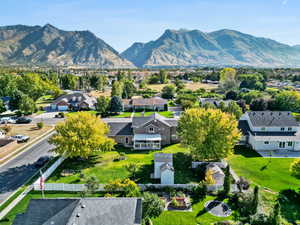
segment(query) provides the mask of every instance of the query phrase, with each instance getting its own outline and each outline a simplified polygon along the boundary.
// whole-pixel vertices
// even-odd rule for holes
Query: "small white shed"
[[[154,178],[157,179],[161,179],[161,184],[174,184],[174,174],[173,159],[173,155],[171,154],[160,153],[156,153],[154,156]]]

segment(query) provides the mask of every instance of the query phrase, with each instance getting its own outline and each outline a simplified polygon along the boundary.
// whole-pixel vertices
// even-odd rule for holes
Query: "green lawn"
[[[229,162],[232,167],[237,174],[244,177],[257,184],[263,187],[266,187],[274,191],[278,191],[291,188],[300,188],[300,180],[292,176],[289,170],[290,164],[295,159],[287,158],[266,158],[260,157],[257,153],[252,150],[244,148],[237,148],[235,154],[229,158]]]
[[[41,192],[32,191],[27,195],[26,195],[22,201],[18,204],[7,214],[5,218],[0,221],[0,225],[10,225],[12,224],[14,219],[17,214],[23,213],[25,212],[31,198],[32,199],[38,199],[42,198],[41,193]],[[76,197],[80,197],[80,194],[78,193],[58,192],[46,192],[45,195],[46,198],[59,198]],[[94,195],[88,196],[86,197],[103,197],[103,193],[99,193]],[[8,221],[5,220],[9,219],[8,220]]]
[[[121,114],[112,116],[112,117],[117,118],[127,118],[131,117],[132,112],[122,112]]]
[[[53,182],[60,183],[84,183],[84,179],[79,178],[80,173],[83,173],[86,177],[93,175],[97,177],[102,184],[118,178],[125,178],[129,177],[134,179],[125,168],[126,164],[133,163],[139,166],[139,170],[135,178],[136,183],[147,183],[156,182],[150,179],[150,174],[154,172],[154,167],[153,163],[154,153],[161,152],[174,154],[173,158],[175,170],[175,183],[182,183],[199,182],[200,178],[190,169],[191,161],[190,157],[187,150],[176,144],[164,148],[160,151],[133,151],[129,149],[121,148],[120,147],[115,151],[100,153],[90,158],[92,159],[79,161],[68,159],[53,174],[48,181],[49,183]],[[61,171],[65,169],[72,169],[76,172],[71,175],[64,177],[61,176]],[[119,152],[126,152],[126,160],[116,161],[115,159],[119,157]]]
[[[227,218],[213,216],[206,211],[204,207],[204,204],[208,201],[215,199],[215,197],[209,196],[208,195],[205,199],[199,202],[193,204],[192,209],[193,207],[193,211],[191,212],[168,211],[164,211],[158,218],[152,219],[153,224],[158,225],[198,225],[196,224],[210,225],[210,224],[218,221],[231,220],[233,216],[225,217]]]
[[[169,118],[173,118],[173,113],[170,111],[161,111],[157,112],[157,113],[165,117]],[[141,117],[143,113],[141,112],[135,112],[134,116],[139,117]],[[153,114],[155,112],[144,112],[144,116],[149,116]]]

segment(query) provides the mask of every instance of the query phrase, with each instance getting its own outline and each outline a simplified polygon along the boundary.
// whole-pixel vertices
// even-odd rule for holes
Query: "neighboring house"
[[[138,198],[83,198],[85,199],[70,198],[62,199],[31,199],[25,213],[18,214],[15,219],[13,225],[88,225],[140,225],[142,221],[142,200]]]
[[[1,99],[3,102],[6,109],[7,110],[9,110],[9,105],[11,98],[12,97],[6,96],[2,97],[1,98]]]
[[[214,185],[223,185],[224,183],[225,175],[221,168],[216,164],[214,163],[209,163],[206,167],[206,174],[209,170],[210,172],[212,177],[215,182]]]
[[[123,102],[123,110],[126,111],[135,111],[144,110],[163,111],[167,111],[167,100],[164,99],[159,97],[154,97],[150,98],[140,98],[126,99],[122,100]]]
[[[209,104],[213,105],[218,108],[220,107],[220,103],[221,105],[223,102],[224,106],[228,107],[226,106],[230,105],[228,104],[234,100],[222,100],[211,98],[200,98],[200,102],[201,106],[204,106],[205,104]]]
[[[53,110],[63,111],[72,110],[95,110],[96,98],[90,96],[84,93],[76,92],[73,93],[69,94],[58,97],[50,106],[52,111]]]
[[[159,113],[154,113],[147,117],[134,117],[126,121],[122,121],[108,122],[110,129],[109,137],[114,138],[117,143],[125,146],[126,147],[132,147],[136,150],[148,150],[161,149],[161,146],[176,143],[179,141],[176,131],[178,122],[177,119],[171,118],[167,118],[158,114]]]
[[[281,150],[300,151],[300,136],[299,125],[294,117],[291,112],[283,111],[254,111],[252,112],[248,112],[243,115],[239,121],[239,127],[243,135],[241,139],[241,144],[248,144],[255,150],[259,151],[270,150]]]
[[[155,154],[154,155],[154,177],[155,179],[159,179],[161,180],[161,184],[174,184],[174,175],[173,158],[173,154],[157,153]]]

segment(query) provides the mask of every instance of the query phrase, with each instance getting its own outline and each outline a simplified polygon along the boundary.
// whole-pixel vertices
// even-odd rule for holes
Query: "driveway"
[[[38,122],[43,122],[48,125],[55,125],[55,124],[64,120],[64,118],[55,118],[55,114],[56,115],[59,113],[57,112],[46,112],[39,115],[35,115],[37,116],[32,117],[32,123],[34,124]]]

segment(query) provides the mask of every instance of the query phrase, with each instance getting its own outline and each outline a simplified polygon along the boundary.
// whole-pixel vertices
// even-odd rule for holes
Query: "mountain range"
[[[209,65],[222,66],[227,65],[246,66],[269,67],[292,67],[300,65],[300,46],[291,46],[274,41],[270,39],[256,37],[233,30],[221,30],[209,33],[205,33],[198,30],[166,30],[163,35],[156,40],[145,43],[135,43],[120,55],[134,63],[137,67],[166,66],[190,66]]]
[[[66,66],[75,66],[110,68],[156,67],[189,66],[244,66],[267,67],[299,67],[300,63],[300,45],[294,46],[286,45],[270,39],[257,37],[232,30],[226,29],[208,33],[197,30],[187,30],[183,29],[177,30],[167,30],[156,40],[145,43],[137,42],[120,54],[108,44],[89,31],[63,31],[47,23],[45,26],[27,26],[23,25],[7,26],[0,27],[0,64],[7,64],[51,65]]]
[[[93,67],[116,68],[127,68],[134,67],[132,63],[120,56],[118,52],[102,40],[89,31],[63,31],[47,23],[45,26],[27,26],[21,25],[0,27],[0,62],[14,64],[39,64],[65,66],[73,65]]]

